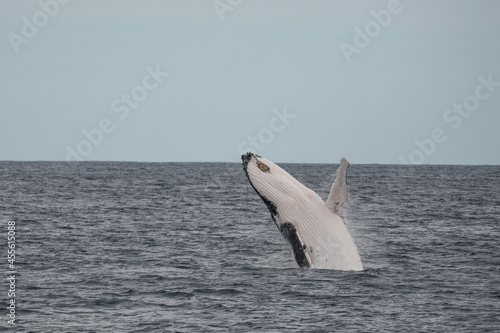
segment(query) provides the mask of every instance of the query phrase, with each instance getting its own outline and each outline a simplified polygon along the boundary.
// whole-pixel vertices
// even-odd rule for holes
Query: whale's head
[[[303,185],[279,166],[265,158],[250,152],[241,156],[243,165],[247,177],[252,186],[265,203],[271,213],[274,220],[278,224],[279,211],[277,207],[286,207],[295,206],[300,203],[306,206],[313,202],[319,205],[325,205],[320,197],[313,191]],[[307,207],[302,207],[307,210]]]

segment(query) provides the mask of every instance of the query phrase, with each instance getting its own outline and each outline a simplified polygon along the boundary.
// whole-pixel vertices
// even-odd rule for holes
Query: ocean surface
[[[348,174],[349,198],[342,213],[346,225],[358,248],[365,270],[358,272],[298,268],[291,249],[274,224],[266,207],[245,177],[241,164],[232,163],[0,162],[0,222],[2,233],[2,317],[0,331],[41,332],[500,332],[500,166],[429,166],[351,165]],[[285,170],[326,199],[338,164],[279,164]],[[8,299],[7,221],[14,221],[16,228],[16,326],[7,326]]]

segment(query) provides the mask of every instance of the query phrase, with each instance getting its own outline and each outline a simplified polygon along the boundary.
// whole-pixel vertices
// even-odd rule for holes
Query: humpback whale
[[[252,153],[242,155],[242,162],[245,173],[251,185],[267,206],[276,225],[286,240],[291,245],[296,262],[301,267],[347,270],[362,270],[363,268],[357,249],[339,214],[340,209],[347,199],[348,193],[346,181],[346,173],[350,163],[342,157],[330,194],[325,202],[313,191],[302,184],[277,165],[267,159]]]

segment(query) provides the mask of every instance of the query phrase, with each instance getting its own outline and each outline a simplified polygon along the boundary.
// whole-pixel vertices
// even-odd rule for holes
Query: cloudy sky
[[[0,160],[218,161],[238,161],[242,152],[252,151],[278,162],[337,163],[342,155],[353,163],[500,164],[500,19],[500,2],[496,0],[389,1],[217,0],[71,0],[47,0],[33,1],[1,0],[0,5]]]

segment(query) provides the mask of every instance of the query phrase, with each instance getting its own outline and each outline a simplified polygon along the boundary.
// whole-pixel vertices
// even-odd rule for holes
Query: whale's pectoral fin
[[[281,224],[279,228],[282,234],[292,247],[297,264],[301,267],[310,267],[310,264],[306,256],[306,245],[302,243],[297,232],[297,230],[293,224],[289,222],[286,222]]]
[[[346,180],[346,176],[347,170],[350,165],[348,161],[344,158],[342,158],[336,176],[335,180],[331,187],[331,191],[328,198],[325,203],[328,208],[334,213],[338,215],[342,206],[346,201],[348,196],[348,192]]]

